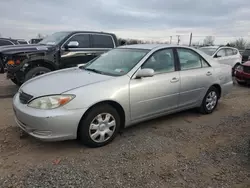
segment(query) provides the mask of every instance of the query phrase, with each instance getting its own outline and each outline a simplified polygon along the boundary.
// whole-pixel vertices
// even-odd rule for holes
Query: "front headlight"
[[[42,109],[52,109],[57,108],[66,104],[72,100],[75,96],[73,95],[53,95],[51,96],[45,96],[37,98],[28,103],[28,106],[33,108]]]
[[[238,65],[236,68],[236,70],[241,72],[242,70],[243,72],[243,66],[242,65]]]

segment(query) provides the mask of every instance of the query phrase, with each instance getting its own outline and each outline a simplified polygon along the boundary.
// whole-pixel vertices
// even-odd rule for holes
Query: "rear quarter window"
[[[93,48],[114,48],[114,43],[112,37],[108,35],[94,35],[93,33],[92,38]]]

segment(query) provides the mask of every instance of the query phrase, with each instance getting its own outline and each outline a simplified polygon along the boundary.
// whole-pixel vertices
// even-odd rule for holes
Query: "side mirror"
[[[70,41],[69,43],[65,45],[65,48],[75,48],[79,46],[79,43],[76,41]]]
[[[151,77],[154,76],[154,70],[153,69],[145,68],[146,69],[142,69],[137,72],[136,77],[137,78],[147,77]]]

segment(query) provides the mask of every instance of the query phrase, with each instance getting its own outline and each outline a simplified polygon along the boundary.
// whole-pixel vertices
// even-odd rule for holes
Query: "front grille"
[[[20,92],[19,97],[20,102],[23,104],[27,104],[33,97],[33,96],[23,92]]]
[[[243,66],[243,71],[246,73],[250,73],[250,66]]]

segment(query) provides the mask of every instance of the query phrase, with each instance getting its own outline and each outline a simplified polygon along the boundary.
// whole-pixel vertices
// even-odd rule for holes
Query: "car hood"
[[[243,63],[244,66],[250,66],[250,61],[246,61],[248,62]]]
[[[73,89],[81,87],[99,82],[102,82],[111,79],[115,77],[100,74],[84,70],[85,69],[75,68],[71,68],[69,69],[65,69],[45,74],[32,79],[26,82],[21,86],[20,90],[35,97],[47,95],[58,94],[60,94]]]
[[[18,45],[2,46],[0,48],[0,53],[8,55],[9,54],[23,53],[28,52],[39,52],[48,51],[55,48],[55,46],[44,45],[40,44],[36,44],[32,45],[30,44],[27,44],[23,45]]]

